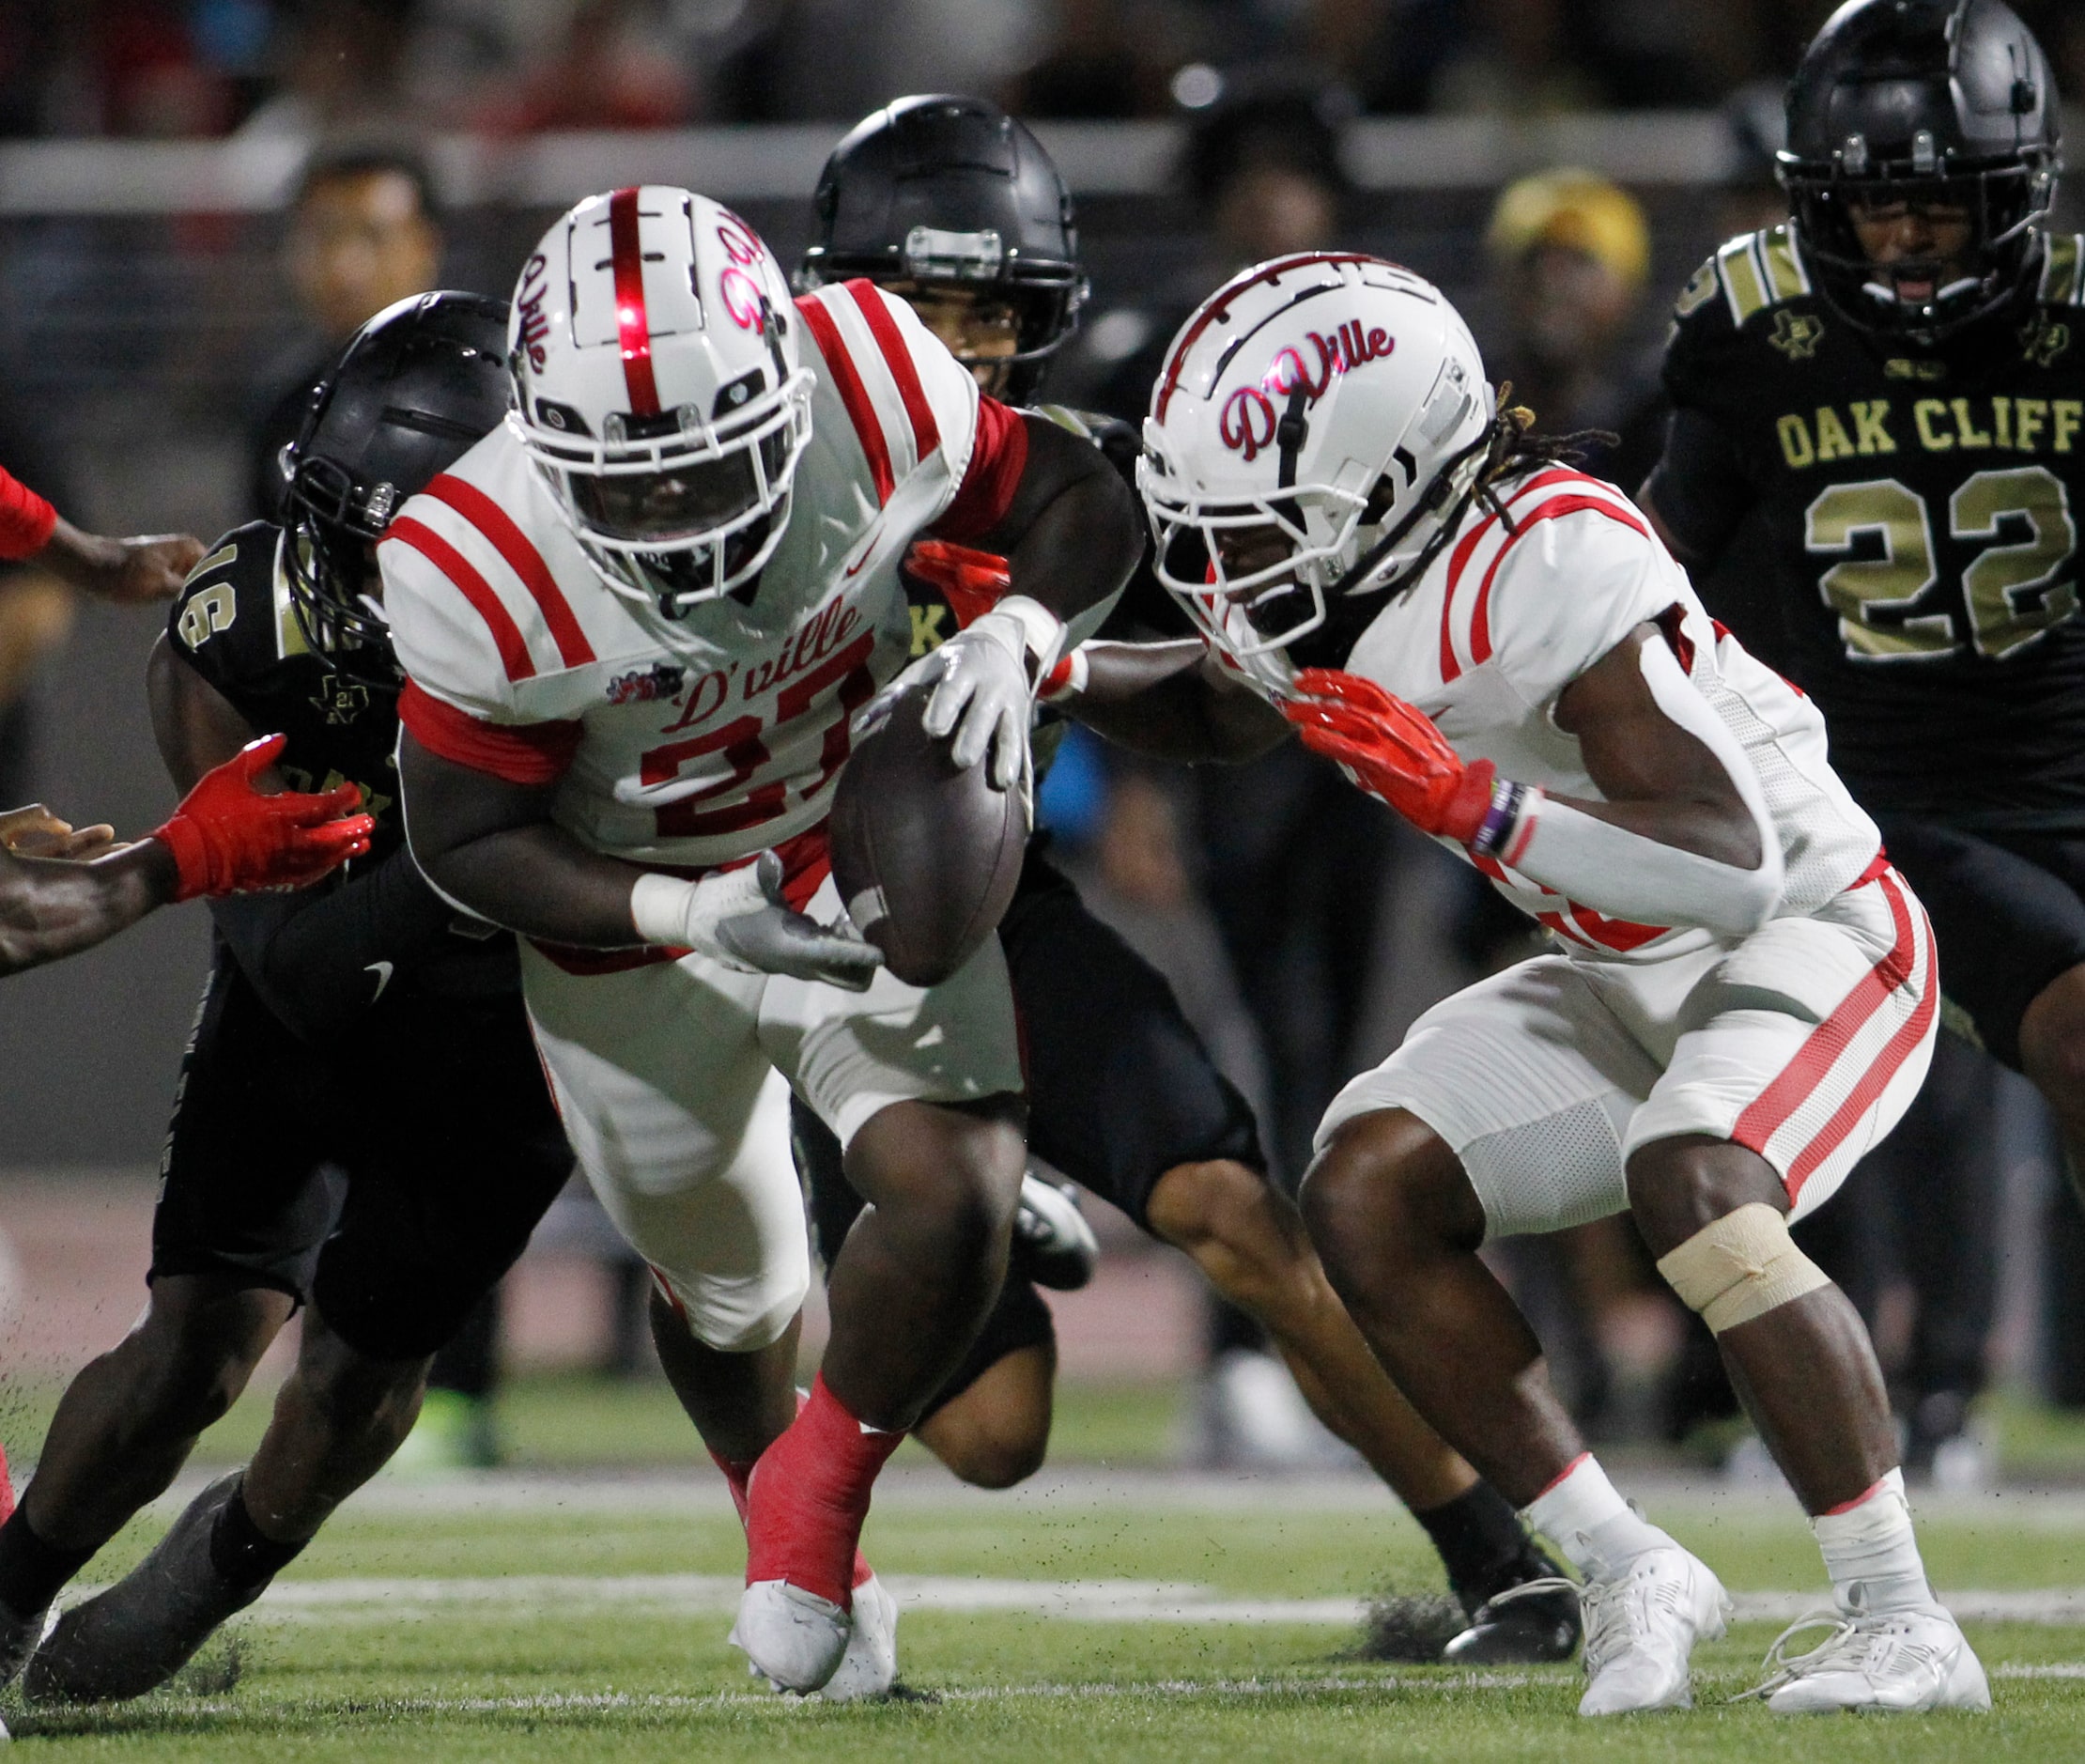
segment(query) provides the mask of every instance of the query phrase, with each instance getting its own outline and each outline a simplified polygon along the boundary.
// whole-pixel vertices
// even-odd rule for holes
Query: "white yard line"
[[[272,1586],[255,1608],[260,1617],[286,1622],[385,1621],[478,1612],[528,1618],[606,1609],[636,1615],[727,1616],[735,1610],[742,1583],[730,1574],[538,1575],[285,1579]],[[1342,1597],[1297,1599],[1240,1597],[1205,1585],[1110,1579],[1073,1581],[899,1574],[885,1577],[903,1609],[913,1612],[1004,1613],[1085,1622],[1138,1624],[1357,1626],[1367,1616],[1367,1601]],[[1950,1593],[1949,1605],[1964,1621],[2085,1627],[2085,1587],[2037,1590],[1969,1590]],[[1735,1594],[1735,1616],[1739,1621],[1786,1623],[1821,1609],[1822,1592],[1753,1591]]]

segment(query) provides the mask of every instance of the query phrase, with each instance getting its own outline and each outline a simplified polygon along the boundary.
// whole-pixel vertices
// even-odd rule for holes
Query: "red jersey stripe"
[[[879,505],[887,504],[895,487],[891,465],[880,421],[831,316],[816,294],[799,299],[795,304],[833,379],[833,383],[847,412],[872,472]]]
[[[641,416],[658,415],[661,409],[654,374],[643,282],[637,187],[626,187],[611,193],[610,204],[610,251],[619,342],[632,413]]]
[[[480,720],[434,696],[409,679],[399,698],[400,721],[430,753],[517,784],[538,786],[555,782],[569,766],[584,732],[580,722],[558,720],[533,724],[500,725]]]
[[[401,542],[420,552],[463,595],[488,626],[509,682],[533,677],[536,671],[520,630],[486,579],[448,541],[412,517],[399,517],[385,530],[384,542]]]
[[[1830,1015],[1810,1032],[1798,1055],[1739,1115],[1732,1132],[1732,1140],[1764,1155],[1767,1143],[1814,1091],[1850,1045],[1854,1036],[1908,978],[1915,954],[1915,936],[1907,905],[1901,891],[1888,875],[1878,878],[1889,899],[1897,936],[1892,947],[1850,991]]]
[[[867,323],[897,387],[913,432],[915,463],[923,463],[939,445],[938,426],[909,350],[880,292],[866,279],[857,278],[842,285]]]
[[[489,496],[467,481],[443,472],[425,486],[425,493],[454,509],[493,545],[536,603],[557,644],[562,661],[568,668],[593,663],[596,658],[569,604],[538,550],[508,515]]]
[[[1650,532],[1643,521],[1604,498],[1591,495],[1561,495],[1552,498],[1517,525],[1517,530],[1496,552],[1486,571],[1472,611],[1470,652],[1473,666],[1482,666],[1492,652],[1488,618],[1489,595],[1501,564],[1516,544],[1535,526],[1547,520],[1580,512],[1592,512],[1628,527],[1649,539]]]
[[[1451,554],[1444,599],[1440,642],[1440,662],[1444,684],[1459,677],[1461,668],[1454,653],[1452,614],[1460,579],[1475,549],[1499,519],[1497,513],[1490,513],[1459,541]],[[1560,482],[1583,477],[1568,468],[1557,468],[1538,473],[1523,484],[1505,502],[1507,508],[1526,495]]]

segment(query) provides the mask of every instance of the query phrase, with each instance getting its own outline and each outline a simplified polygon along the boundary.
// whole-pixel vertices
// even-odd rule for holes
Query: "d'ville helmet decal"
[[[1258,385],[1236,388],[1229,395],[1221,413],[1219,432],[1222,442],[1249,463],[1274,440],[1279,417],[1275,402],[1301,391],[1306,408],[1320,399],[1336,377],[1394,353],[1396,341],[1383,327],[1367,327],[1351,318],[1338,326],[1330,339],[1317,330],[1306,333],[1305,341],[1317,359],[1306,364],[1302,348],[1289,345],[1276,353]]]

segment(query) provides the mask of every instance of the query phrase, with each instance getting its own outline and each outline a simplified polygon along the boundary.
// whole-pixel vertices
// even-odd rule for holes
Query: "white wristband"
[[[1056,660],[1066,632],[1064,623],[1040,603],[1026,595],[1007,595],[996,602],[986,618],[1005,616],[1019,627],[1021,644],[1029,662],[1030,680],[1042,680]]]
[[[691,947],[689,921],[697,886],[692,882],[657,873],[646,873],[639,877],[632,888],[630,909],[634,928],[646,944],[668,947]]]

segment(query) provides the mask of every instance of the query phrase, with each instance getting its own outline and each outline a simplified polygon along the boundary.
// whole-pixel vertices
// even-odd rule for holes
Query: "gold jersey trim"
[[[1771,307],[1810,294],[1813,286],[1790,226],[1783,224],[1732,240],[1720,248],[1715,258],[1735,327],[1742,328],[1751,318]]]
[[[2043,304],[2077,306],[2085,303],[2085,277],[2080,274],[2081,262],[2085,262],[2085,236],[2052,234],[2047,238],[2038,296]]]

